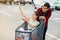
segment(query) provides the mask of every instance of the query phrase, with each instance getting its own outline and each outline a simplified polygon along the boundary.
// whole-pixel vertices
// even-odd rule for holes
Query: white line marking
[[[60,20],[60,18],[51,18],[51,20]]]
[[[59,38],[51,34],[47,33],[46,32],[47,35],[58,40],[60,40]]]
[[[1,10],[0,11],[0,12],[10,17],[11,17],[13,16],[8,13]]]
[[[60,40],[59,38],[58,40]]]

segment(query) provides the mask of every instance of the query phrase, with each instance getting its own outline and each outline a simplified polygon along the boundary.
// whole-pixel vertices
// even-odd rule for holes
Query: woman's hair
[[[34,11],[35,15],[38,16],[40,15],[37,14],[40,14],[36,11]]]
[[[36,21],[37,19],[38,23],[40,21],[39,18],[39,13],[36,11],[34,11],[34,12],[37,17]]]

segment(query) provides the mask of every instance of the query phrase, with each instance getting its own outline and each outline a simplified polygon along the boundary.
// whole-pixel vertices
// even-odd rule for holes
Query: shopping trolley
[[[21,34],[20,33],[28,33],[29,34],[29,40],[42,40],[43,37],[43,32],[44,32],[44,23],[42,19],[40,20],[40,24],[34,30],[28,29],[27,26],[28,24],[25,22],[20,26],[18,28],[16,28],[16,30],[15,30],[15,40],[17,40],[16,38],[20,38],[20,36]],[[21,31],[18,29],[21,28],[21,27],[24,28],[25,31]],[[34,33],[37,38],[34,39],[32,36],[33,36]],[[28,31],[29,30],[29,31]],[[18,40],[19,40],[19,39]]]

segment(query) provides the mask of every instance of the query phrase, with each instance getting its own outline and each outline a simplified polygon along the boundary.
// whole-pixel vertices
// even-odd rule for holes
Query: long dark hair
[[[37,16],[36,20],[39,22],[40,21],[39,18],[39,13],[36,11],[34,11],[35,15]]]

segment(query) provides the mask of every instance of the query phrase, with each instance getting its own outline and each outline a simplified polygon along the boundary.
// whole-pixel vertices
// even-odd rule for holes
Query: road
[[[24,22],[22,19],[22,17],[20,13],[17,5],[4,5],[0,4],[0,40],[15,40],[14,36],[15,38],[15,29]],[[49,20],[48,28],[46,36],[46,40],[59,40],[60,38],[60,30],[59,32],[60,28],[60,14],[59,16],[60,12],[60,11],[56,11],[56,10],[52,12],[52,15],[50,19]],[[21,7],[23,8],[25,15],[26,15],[30,17],[32,16],[33,11],[35,11],[35,10],[33,5],[25,4],[27,5]]]

